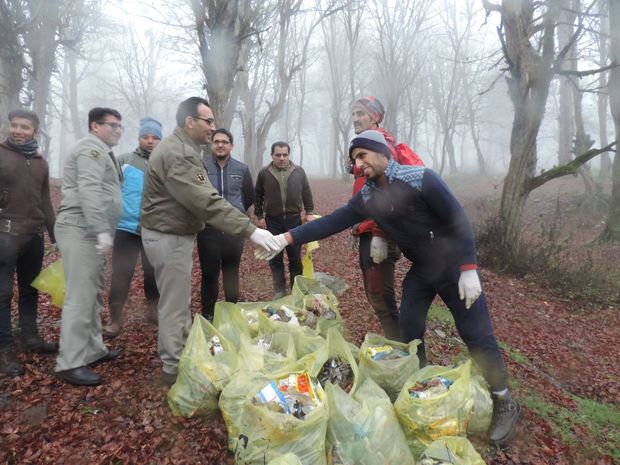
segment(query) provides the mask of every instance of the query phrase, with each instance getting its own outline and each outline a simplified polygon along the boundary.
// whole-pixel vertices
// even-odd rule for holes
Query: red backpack
[[[422,160],[407,144],[403,143],[399,143],[396,147],[396,160],[399,164],[404,165],[425,166]]]

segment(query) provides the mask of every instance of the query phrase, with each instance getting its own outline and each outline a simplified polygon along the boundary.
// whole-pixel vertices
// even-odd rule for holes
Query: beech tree
[[[609,78],[609,92],[610,108],[614,123],[616,140],[620,140],[620,68],[618,65],[620,62],[620,3],[616,0],[609,0],[609,15],[611,43],[610,48],[611,61],[615,66],[611,67]],[[612,191],[609,211],[606,220],[605,227],[599,238],[600,241],[620,241],[620,158],[616,152],[613,160],[612,171]]]
[[[504,180],[499,216],[501,222],[500,243],[509,250],[513,250],[520,245],[521,225],[524,205],[531,191],[552,179],[576,172],[579,167],[596,156],[608,150],[613,143],[600,149],[591,149],[579,154],[569,162],[536,175],[537,151],[537,137],[544,114],[551,81],[561,69],[561,65],[576,39],[583,30],[582,15],[578,16],[578,27],[566,46],[561,49],[556,48],[556,30],[561,11],[561,4],[556,0],[535,1],[531,0],[502,0],[500,4],[483,0],[486,10],[500,13],[502,20],[498,32],[508,70],[507,85],[514,108],[514,114],[510,144],[511,159],[508,172]],[[587,13],[592,6],[592,2],[583,10]]]

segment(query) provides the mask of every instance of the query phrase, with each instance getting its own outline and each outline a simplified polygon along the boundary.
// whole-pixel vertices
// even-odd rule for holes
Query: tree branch
[[[591,149],[581,154],[568,163],[555,167],[536,176],[530,179],[527,185],[527,187],[530,192],[551,180],[556,178],[570,174],[575,174],[580,166],[597,156],[611,150],[614,145],[616,145],[616,140],[604,147],[599,149]]]
[[[576,76],[580,78],[583,77],[604,72],[617,67],[620,65],[614,62],[609,65],[601,68],[590,70],[581,71],[575,70],[562,70],[556,71],[556,74],[563,75],[567,75]]]

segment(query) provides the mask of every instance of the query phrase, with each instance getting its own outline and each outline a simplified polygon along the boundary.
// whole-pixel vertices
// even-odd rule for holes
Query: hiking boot
[[[123,313],[123,304],[110,304],[110,323],[102,327],[102,335],[105,337],[114,338],[120,335],[122,331]]]
[[[23,368],[17,359],[14,350],[7,350],[5,351],[0,351],[0,372],[12,377],[22,376],[23,372]]]
[[[273,295],[272,300],[277,300],[285,296],[286,295],[285,291],[275,291]]]
[[[498,446],[502,446],[509,441],[515,432],[517,423],[523,413],[520,405],[511,395],[509,391],[508,393],[501,397],[492,393],[493,405],[493,410],[491,422],[488,432],[490,442]]]
[[[58,344],[44,341],[38,334],[33,335],[27,335],[21,337],[22,346],[24,351],[27,352],[43,354],[54,354],[58,352]]]

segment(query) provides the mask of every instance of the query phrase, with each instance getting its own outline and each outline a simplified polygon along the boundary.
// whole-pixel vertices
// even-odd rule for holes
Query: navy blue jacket
[[[404,166],[390,160],[385,173],[389,186],[382,188],[378,186],[371,180],[344,206],[325,216],[289,231],[297,245],[328,237],[368,218],[374,219],[384,232],[397,243],[405,256],[417,265],[428,267],[458,266],[461,271],[476,268],[476,254],[472,229],[462,207],[441,178],[432,169],[416,166]]]
[[[243,213],[254,203],[255,195],[254,186],[249,168],[243,163],[229,156],[227,163],[222,167],[218,164],[214,156],[210,155],[203,159],[203,163],[208,173],[209,180],[218,193],[236,208]]]

